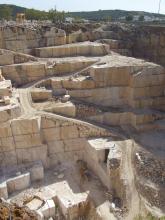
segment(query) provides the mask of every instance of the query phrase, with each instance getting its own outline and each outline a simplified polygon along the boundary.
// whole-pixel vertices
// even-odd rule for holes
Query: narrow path
[[[36,110],[32,107],[31,103],[32,104],[31,98],[30,91],[29,89],[18,89],[20,99],[21,109],[24,117],[26,114],[26,116],[30,115],[30,116],[36,112]]]
[[[22,113],[22,117],[28,117],[36,115],[44,115],[49,117],[50,118],[55,119],[68,120],[72,122],[86,126],[90,126],[97,129],[104,129],[110,132],[113,137],[117,137],[122,139],[126,139],[126,137],[123,132],[119,129],[108,126],[103,125],[98,123],[94,123],[89,121],[85,121],[74,118],[65,117],[60,115],[43,111],[38,111],[34,108],[32,106],[32,101],[30,93],[30,89],[18,89],[18,90],[20,97],[21,108],[23,115]]]
[[[132,145],[127,145],[125,151],[126,153],[124,154],[125,158],[125,173],[128,183],[128,192],[127,190],[128,198],[130,203],[129,204],[129,211],[127,217],[126,215],[126,220],[132,220],[136,217],[134,216],[138,216],[140,209],[140,201],[137,190],[136,189],[134,179],[134,173],[133,169],[132,160],[133,145],[133,141],[132,140]]]

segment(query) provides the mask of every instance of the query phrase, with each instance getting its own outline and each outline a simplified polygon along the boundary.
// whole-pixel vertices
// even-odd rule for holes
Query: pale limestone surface
[[[32,89],[31,92],[32,99],[34,102],[37,101],[45,101],[52,98],[52,90],[41,89],[39,88],[34,88],[36,89]]]
[[[106,55],[108,52],[108,50],[105,45],[97,43],[87,42],[83,42],[85,43],[78,43],[61,46],[53,47],[39,48],[35,49],[36,56],[43,58],[59,57],[70,56],[99,56]]]
[[[69,102],[64,103],[60,103],[55,105],[53,105],[49,107],[50,106],[46,107],[46,105],[43,109],[46,111],[59,114],[62,115],[68,116],[71,117],[75,117],[76,115],[76,108],[74,104],[68,101]]]
[[[26,174],[19,175],[18,177],[11,178],[7,180],[6,185],[7,183],[7,188],[9,193],[13,193],[13,192],[25,189],[29,187],[30,185],[30,173],[26,173]]]
[[[11,89],[12,91],[12,87],[11,80],[4,80],[0,82],[0,97],[9,96],[11,97],[12,93]]]
[[[48,199],[50,200],[46,200],[46,202],[44,206],[39,209],[39,211],[43,214],[44,218],[45,219],[49,219],[51,217],[55,217],[55,215],[56,209],[55,204],[53,200],[54,199]]]
[[[20,53],[19,53],[12,51],[8,50],[0,49],[0,66],[9,65],[16,63],[22,63],[30,61],[37,61],[37,58],[34,57],[26,54]]]
[[[37,80],[41,80],[46,77],[50,76],[67,74],[75,72],[87,67],[98,61],[99,57],[91,57],[87,58],[83,57],[73,57],[69,59],[61,58],[62,59],[57,58],[52,60],[50,59],[42,59],[37,62],[28,62],[9,65],[7,65],[0,67],[1,70],[3,75],[6,79],[10,79],[17,85],[21,85],[26,84],[32,82],[36,82]]]
[[[58,29],[54,27],[48,27],[47,26],[46,31],[44,26],[40,26],[40,25],[34,28],[23,27],[18,25],[18,26],[13,27],[8,26],[0,29],[0,46],[1,48],[15,51],[27,53],[31,53],[33,48],[47,46],[61,45],[66,43],[66,36],[65,31]],[[43,40],[40,39],[42,38]]]
[[[54,182],[48,191],[54,195],[50,198],[58,202],[63,214],[69,215],[71,219],[80,217],[80,207],[88,202],[88,193],[79,193],[79,188],[88,186],[91,197],[96,203],[95,205],[100,219],[113,219],[110,212],[110,202],[106,202],[103,195],[103,187],[99,192],[99,187],[92,193],[92,186],[85,181],[84,186],[81,182],[81,174],[77,175],[74,184],[74,172],[70,174],[72,168],[76,169],[78,160],[86,162],[88,171],[97,176],[110,192],[116,192],[111,196],[120,199],[133,215],[138,214],[140,208],[134,201],[140,201],[137,195],[134,176],[134,165],[132,161],[132,155],[135,148],[140,146],[134,140],[139,141],[144,148],[153,149],[158,153],[157,147],[162,149],[163,144],[165,97],[165,71],[162,66],[137,59],[118,55],[108,51],[111,49],[120,53],[130,53],[129,48],[122,48],[122,42],[112,39],[100,41],[109,45],[96,42],[89,42],[77,43],[78,36],[85,40],[97,40],[97,38],[108,38],[113,35],[111,31],[95,31],[89,36],[80,32],[66,36],[64,31],[51,28],[44,33],[26,32],[27,36],[22,33],[22,29],[17,28],[20,32],[13,35],[13,31],[9,28],[4,30],[5,38],[5,48],[29,52],[33,49],[40,58],[36,58],[23,54],[3,50],[0,55],[1,60],[0,95],[2,99],[0,110],[0,164],[3,171],[12,167],[27,166],[26,164],[40,162],[27,170],[29,175],[24,174],[6,179],[7,187],[4,182],[0,187],[0,194],[7,198],[7,194],[30,187],[31,181],[45,181],[44,169],[57,167],[67,165],[67,171],[60,169],[55,171],[58,175],[52,176]],[[100,109],[92,115],[77,120],[77,105],[82,103],[86,106]],[[55,203],[51,200],[42,210],[41,219],[53,216],[55,209]],[[61,181],[67,174],[73,179],[71,185],[78,184],[74,193],[70,188],[69,182]],[[11,82],[24,87],[12,90]],[[62,95],[69,97],[69,101],[65,102]],[[93,57],[71,57],[73,56],[95,56]],[[43,35],[43,42],[38,41]],[[64,44],[71,41],[73,44]],[[37,101],[36,106],[32,101]],[[158,128],[158,133],[153,130]],[[162,143],[158,146],[160,139]]]
[[[0,185],[0,197],[6,199],[8,199],[8,193],[7,186],[6,182],[1,182]]]

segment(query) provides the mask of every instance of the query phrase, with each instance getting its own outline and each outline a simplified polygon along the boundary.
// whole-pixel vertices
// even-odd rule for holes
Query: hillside
[[[158,18],[159,17],[164,17],[165,19],[165,15],[161,14],[152,13],[140,11],[134,11],[116,10],[100,10],[98,11],[80,12],[70,12],[69,14],[72,16],[76,17],[80,17],[84,19],[95,20],[101,20],[110,17],[114,20],[116,20],[120,18],[121,17],[125,17],[129,15],[136,16],[146,16],[153,17],[153,16]]]
[[[129,15],[134,16],[146,16],[158,18],[158,17],[162,18],[164,17],[165,19],[165,15],[161,14],[152,13],[139,11],[134,11],[116,10],[101,10],[97,11],[88,11],[76,12],[72,12],[66,13],[66,16],[68,16],[80,18],[91,20],[97,20],[95,21],[103,20],[109,18],[110,18],[113,20],[117,20],[122,17],[125,17]],[[21,13],[26,11],[27,10],[26,8],[14,5],[12,5],[0,4],[0,10],[1,14],[0,18],[3,18],[3,15],[1,15],[6,13],[4,12],[6,5],[11,11],[12,17],[16,17],[16,13]],[[36,10],[34,10],[36,14],[37,13],[42,13],[42,16],[47,15],[47,12]],[[2,13],[3,12],[5,13]]]
[[[25,12],[26,8],[24,7],[14,5],[6,4],[0,4],[0,8],[1,10],[6,7],[6,6],[10,8],[12,12],[12,16],[15,17],[17,13],[21,13]]]

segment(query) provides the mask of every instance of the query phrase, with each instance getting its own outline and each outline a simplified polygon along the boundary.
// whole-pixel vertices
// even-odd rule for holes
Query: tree
[[[64,11],[60,12],[55,9],[51,9],[51,11],[50,9],[48,13],[48,17],[51,21],[52,19],[52,22],[56,24],[57,23],[61,23],[65,22],[65,12]]]
[[[127,15],[126,17],[126,21],[132,21],[133,20],[133,16],[131,15]]]
[[[0,19],[10,20],[12,17],[12,8],[8,6],[2,6],[4,7],[0,7]]]
[[[111,22],[112,20],[111,16],[106,16],[104,20],[107,22]]]
[[[144,15],[140,15],[142,16],[139,16],[139,21],[144,21]]]
[[[27,21],[28,20],[46,20],[48,17],[48,13],[44,11],[41,11],[33,9],[27,9],[25,13]]]

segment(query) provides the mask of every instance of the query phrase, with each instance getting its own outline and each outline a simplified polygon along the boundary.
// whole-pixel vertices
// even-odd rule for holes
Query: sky
[[[159,2],[160,0],[0,0],[0,4],[14,4],[19,6],[23,6],[29,8],[33,8],[43,10],[48,10],[55,7],[56,5],[57,10],[72,11],[87,11],[111,9],[118,9],[140,11],[145,11],[157,13],[158,11]],[[165,14],[165,0],[161,0],[161,7],[160,13]]]

